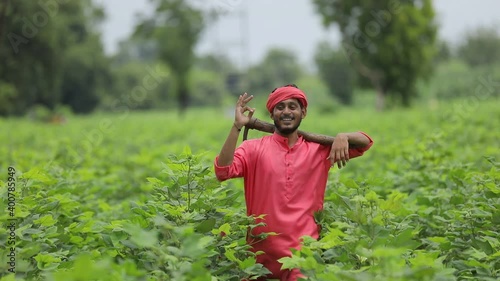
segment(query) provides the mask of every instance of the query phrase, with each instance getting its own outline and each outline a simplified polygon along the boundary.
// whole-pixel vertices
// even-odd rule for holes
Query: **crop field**
[[[113,112],[82,116],[69,116],[64,124],[40,123],[25,118],[0,119],[0,224],[0,280],[154,280],[199,281],[251,279],[266,273],[245,244],[246,230],[254,224],[245,214],[242,180],[236,179],[221,183],[214,176],[213,161],[220,149],[232,124],[231,108],[226,110],[192,109],[181,118],[176,112]],[[374,145],[364,156],[351,160],[344,169],[331,168],[324,210],[315,217],[323,229],[319,241],[305,237],[301,250],[282,260],[285,268],[300,268],[309,280],[376,280],[391,281],[500,280],[500,110],[498,98],[481,102],[465,99],[454,103],[425,105],[406,110],[398,109],[383,112],[347,108],[324,114],[312,105],[301,126],[301,130],[330,135],[340,132],[362,130],[374,138]],[[255,117],[269,122],[263,106],[257,106]],[[250,131],[249,138],[257,138],[265,133]]]

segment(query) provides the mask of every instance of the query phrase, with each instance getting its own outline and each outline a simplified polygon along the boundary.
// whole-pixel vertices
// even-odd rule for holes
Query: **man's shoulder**
[[[328,144],[321,144],[317,142],[309,141],[311,140],[306,140],[306,139],[302,137],[303,139],[303,143],[314,146],[323,147],[325,147],[328,148],[332,146]]]
[[[302,148],[306,149],[310,152],[325,153],[329,153],[331,148],[331,145],[320,144],[320,143],[310,141],[303,139],[303,141],[301,147],[304,147]]]

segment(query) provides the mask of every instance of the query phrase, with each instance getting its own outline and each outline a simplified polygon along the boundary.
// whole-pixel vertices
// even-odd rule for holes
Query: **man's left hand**
[[[328,158],[331,162],[331,166],[334,166],[336,162],[338,167],[340,170],[341,168],[346,166],[346,165],[349,160],[349,145],[348,138],[347,134],[339,133],[335,138],[331,148],[330,154]]]

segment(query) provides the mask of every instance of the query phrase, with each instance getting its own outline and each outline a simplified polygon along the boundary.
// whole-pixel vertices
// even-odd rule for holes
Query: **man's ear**
[[[307,113],[307,108],[303,108],[301,109],[302,113],[302,119],[304,119],[306,117]]]

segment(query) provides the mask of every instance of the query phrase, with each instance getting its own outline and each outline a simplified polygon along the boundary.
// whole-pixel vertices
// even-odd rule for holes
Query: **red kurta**
[[[254,229],[254,235],[264,232],[277,232],[278,236],[270,236],[266,239],[253,245],[253,250],[266,252],[257,257],[257,261],[267,267],[274,274],[269,278],[277,278],[284,280],[296,280],[292,277],[282,279],[283,275],[290,275],[290,272],[280,271],[281,265],[277,260],[291,255],[290,248],[300,248],[300,237],[307,235],[315,238],[319,238],[319,230],[314,218],[314,213],[323,208],[325,190],[331,161],[327,159],[332,147],[306,141],[301,136],[292,148],[288,148],[288,139],[275,133],[265,137],[245,141],[236,149],[232,165],[221,167],[217,165],[218,155],[214,162],[216,176],[221,181],[232,178],[244,177],[244,185],[247,215],[257,215],[266,214],[263,221],[267,226],[259,227]],[[360,156],[371,147],[373,142],[369,136],[362,133],[370,139],[370,143],[367,147],[360,149],[349,149],[349,158],[354,158]],[[298,271],[291,274],[297,275]],[[249,236],[249,242],[253,239]]]

